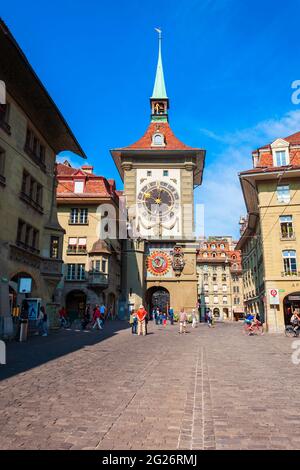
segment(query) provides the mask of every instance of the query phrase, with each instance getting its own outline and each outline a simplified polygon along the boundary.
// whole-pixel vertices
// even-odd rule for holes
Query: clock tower
[[[196,241],[194,231],[194,187],[201,185],[205,155],[205,150],[188,146],[179,140],[174,134],[169,124],[169,101],[166,90],[162,61],[161,42],[161,32],[159,29],[159,47],[157,68],[153,91],[150,101],[151,114],[150,123],[144,135],[137,141],[129,146],[112,150],[111,153],[124,183],[124,191],[128,213],[129,231],[128,238],[124,243],[122,262],[123,275],[122,296],[127,313],[143,304],[148,310],[157,307],[166,310],[171,306],[176,314],[183,306],[189,313],[197,304]]]

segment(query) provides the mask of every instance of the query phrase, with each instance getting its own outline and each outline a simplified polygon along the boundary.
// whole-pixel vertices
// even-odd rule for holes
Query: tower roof
[[[159,49],[157,66],[156,73],[155,81],[152,95],[151,99],[168,99],[166,89],[164,77],[163,67],[162,60],[161,47],[162,37],[161,30],[157,29],[156,30],[159,34]]]

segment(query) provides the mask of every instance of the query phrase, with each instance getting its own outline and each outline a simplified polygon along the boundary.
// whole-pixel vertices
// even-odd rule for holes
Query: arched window
[[[152,138],[152,145],[155,146],[163,146],[165,145],[164,141],[164,137],[163,134],[159,133],[155,133]]]

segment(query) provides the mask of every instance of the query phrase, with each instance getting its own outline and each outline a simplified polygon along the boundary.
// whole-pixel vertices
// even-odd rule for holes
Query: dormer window
[[[74,193],[80,194],[84,192],[84,181],[75,181],[74,184]]]
[[[289,165],[290,161],[289,154],[289,143],[286,141],[282,139],[277,139],[276,141],[271,144],[273,159],[273,165],[276,167],[284,166]]]
[[[155,133],[152,138],[152,146],[165,146],[164,137],[164,135],[160,133]]]
[[[276,166],[286,166],[287,164],[287,155],[285,150],[280,150],[282,151],[275,151],[275,162]]]

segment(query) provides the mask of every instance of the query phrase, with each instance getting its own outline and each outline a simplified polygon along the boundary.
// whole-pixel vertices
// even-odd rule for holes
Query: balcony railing
[[[281,277],[300,277],[300,271],[283,271],[285,272],[281,272]]]
[[[109,275],[106,273],[94,271],[89,271],[88,276],[88,281],[89,285],[93,286],[108,287],[109,279]]]
[[[43,276],[49,278],[58,278],[58,279],[62,277],[62,269],[63,261],[59,259],[44,258],[41,260],[41,264],[40,271]]]
[[[87,254],[87,250],[85,246],[85,248],[73,247],[75,248],[68,248],[67,250],[67,254],[70,255],[83,255]]]

